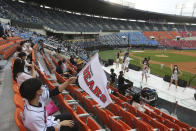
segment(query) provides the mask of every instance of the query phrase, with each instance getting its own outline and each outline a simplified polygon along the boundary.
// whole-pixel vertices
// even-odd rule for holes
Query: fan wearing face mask
[[[142,81],[141,81],[142,83],[145,76],[146,82],[147,85],[148,76],[149,66],[148,67],[149,63],[148,64],[149,59],[148,61],[146,57],[143,62],[143,64],[140,60],[140,64],[143,65],[142,76]]]
[[[173,65],[175,66],[173,68],[171,63],[171,65],[172,74],[171,78],[168,90],[169,90],[173,81],[175,81],[176,89],[177,91],[178,81],[178,77],[183,74],[182,73],[180,70],[179,70],[177,65]]]

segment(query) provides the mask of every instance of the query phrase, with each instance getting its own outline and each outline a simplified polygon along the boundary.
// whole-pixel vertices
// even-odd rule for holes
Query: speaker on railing
[[[114,61],[113,59],[108,59],[108,65],[113,65]]]
[[[196,92],[194,95],[195,101],[196,99]]]
[[[165,75],[163,79],[164,81],[169,82],[170,82],[171,78],[171,76],[167,75]]]
[[[178,81],[178,85],[182,87],[187,87],[187,81],[179,79]]]
[[[131,64],[129,64],[128,68],[129,66],[129,70],[130,69],[138,71],[140,71],[141,68],[138,66]]]
[[[178,81],[178,86],[185,87],[187,86],[187,81],[180,79]],[[164,81],[169,82],[170,82],[171,78],[171,76],[167,75],[165,75],[163,79]],[[174,80],[173,83],[174,84],[175,84]]]

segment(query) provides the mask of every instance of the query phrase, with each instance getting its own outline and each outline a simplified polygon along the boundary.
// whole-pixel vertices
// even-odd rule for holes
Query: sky
[[[196,4],[196,0],[111,0],[109,1],[117,2],[117,1],[122,3],[122,2],[126,3],[126,1],[135,3],[135,8],[143,10],[151,11],[156,12],[162,13],[173,14],[180,15],[181,13],[181,8],[180,8],[184,3],[185,7],[182,12],[182,15],[186,15],[191,16],[193,11],[193,6],[195,2]],[[193,16],[196,16],[196,11],[195,9],[195,15]],[[177,6],[178,8],[175,7]]]

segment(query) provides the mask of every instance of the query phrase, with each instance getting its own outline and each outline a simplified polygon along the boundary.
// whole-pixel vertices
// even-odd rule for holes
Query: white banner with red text
[[[93,98],[100,106],[104,108],[109,105],[112,101],[108,92],[107,87],[107,78],[105,73],[99,61],[99,57],[97,52],[86,65],[80,72],[78,75],[78,82],[81,88]]]

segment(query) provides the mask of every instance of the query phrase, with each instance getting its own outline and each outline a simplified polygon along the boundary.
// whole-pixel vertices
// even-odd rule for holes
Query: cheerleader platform
[[[158,97],[171,103],[176,103],[176,102],[181,106],[187,108],[191,110],[196,111],[196,101],[194,97],[194,94],[196,91],[195,89],[188,87],[185,88],[177,86],[179,87],[176,89],[175,85],[172,84],[169,90],[169,83],[164,81],[163,78],[150,74],[148,78],[147,84],[145,81],[145,78],[142,83],[142,71],[136,71],[129,69],[129,71],[124,74],[124,77],[129,80],[132,81],[134,86],[137,87],[142,87],[142,88],[146,87],[157,90],[158,96]],[[114,65],[106,67],[103,66],[103,68],[106,72],[110,74],[110,69],[113,68],[118,77],[119,74],[119,71],[121,71],[121,66],[120,64],[120,68],[116,68],[116,64],[114,64]]]

